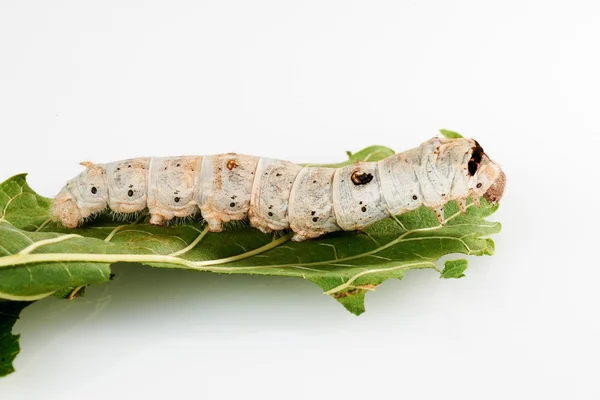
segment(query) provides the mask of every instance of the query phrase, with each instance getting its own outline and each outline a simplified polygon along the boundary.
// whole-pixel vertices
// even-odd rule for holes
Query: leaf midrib
[[[60,253],[24,254],[20,252],[9,256],[0,257],[0,268],[29,264],[49,262],[97,262],[104,263],[127,262],[152,263],[163,263],[183,266],[191,269],[212,272],[220,272],[261,269],[290,268],[302,266],[304,267],[326,265],[338,265],[343,262],[374,255],[403,241],[414,240],[441,239],[458,240],[462,242],[468,252],[471,253],[470,249],[462,239],[449,236],[435,236],[412,238],[406,239],[407,236],[414,233],[431,231],[442,229],[442,224],[437,226],[408,230],[395,239],[383,245],[369,251],[342,258],[303,263],[299,263],[251,266],[221,267],[216,266],[246,259],[273,249],[286,242],[290,239],[290,234],[279,238],[265,245],[250,251],[233,256],[219,259],[199,261],[188,260],[171,255],[141,254],[100,254],[78,253]],[[35,242],[37,248],[52,241],[56,241],[56,237],[45,241]],[[452,226],[468,225],[486,227],[492,227],[496,224],[487,225],[483,224],[458,224]],[[446,219],[450,221],[462,213],[458,212]],[[200,236],[192,243],[182,250],[189,249],[191,244],[199,242]],[[205,234],[204,230],[200,235]],[[73,234],[71,238],[76,238]]]

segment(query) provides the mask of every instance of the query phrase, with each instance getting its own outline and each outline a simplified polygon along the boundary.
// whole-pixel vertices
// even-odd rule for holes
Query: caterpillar
[[[232,153],[206,156],[156,157],[137,158],[103,164],[81,163],[86,169],[68,182],[54,199],[52,215],[68,228],[76,228],[88,217],[109,208],[116,213],[133,213],[148,209],[151,224],[162,225],[176,217],[185,217],[200,212],[212,232],[223,231],[223,223],[248,218],[252,226],[266,233],[287,229],[294,232],[292,240],[301,241],[318,237],[329,232],[359,230],[378,220],[425,206],[434,210],[440,223],[444,225],[444,205],[454,199],[464,213],[469,197],[478,207],[481,196],[491,203],[499,202],[503,194],[506,178],[500,167],[489,158],[477,141],[472,139],[435,137],[417,147],[375,162],[359,162],[339,168],[303,166],[280,160]]]

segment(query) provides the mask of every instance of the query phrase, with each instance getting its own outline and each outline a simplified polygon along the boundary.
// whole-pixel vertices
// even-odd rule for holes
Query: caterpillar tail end
[[[68,191],[63,190],[55,198],[52,208],[52,213],[53,217],[60,221],[65,228],[77,228],[84,216],[82,215],[81,211]]]

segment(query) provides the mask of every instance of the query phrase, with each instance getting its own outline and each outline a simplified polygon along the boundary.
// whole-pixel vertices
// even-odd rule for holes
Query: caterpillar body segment
[[[386,202],[381,189],[381,181],[378,170],[378,162],[359,162],[354,164],[336,169],[333,181],[333,205],[338,225],[344,230],[358,230],[376,221],[389,216],[389,208]]]
[[[147,181],[150,165],[150,158],[139,158],[109,163],[105,165],[106,183],[109,195],[108,200],[108,207],[113,211],[117,213],[131,213],[143,210],[147,207],[148,198]]]
[[[147,206],[151,216],[150,223],[160,225],[176,217],[185,217],[198,211],[196,180],[196,176],[200,171],[200,167],[203,157],[191,156],[184,156],[180,157],[168,157],[162,158],[154,157],[150,158],[147,180],[148,193]]]
[[[258,164],[256,174],[257,178],[254,179],[251,197],[251,207],[249,211],[249,218],[251,225],[266,233],[273,231],[286,229],[290,227],[289,216],[289,204],[291,192],[295,181],[302,167],[298,165],[285,161],[277,160],[261,157]]]
[[[480,196],[497,203],[502,197],[506,178],[499,166],[490,159],[474,139],[448,139],[435,137],[417,147],[376,162],[359,162],[339,168],[317,167],[304,167],[285,161],[231,153],[205,156],[157,157],[136,158],[104,164],[82,163],[86,168],[81,174],[70,180],[55,198],[52,214],[66,227],[74,228],[80,225],[83,219],[108,207],[115,213],[130,213],[148,209],[151,223],[161,225],[176,217],[187,217],[200,211],[212,232],[221,231],[225,222],[249,218],[250,224],[264,232],[291,229],[294,233],[293,241],[301,241],[339,230],[358,230],[383,218],[413,210],[423,205],[435,211],[440,223],[444,223],[443,208],[448,201],[456,200],[463,212],[469,197],[478,204]]]
[[[230,153],[230,154],[210,156],[205,157],[202,164],[202,170],[200,176],[200,189],[198,193],[198,204],[203,217],[207,222],[211,231],[216,232],[224,230],[222,224],[226,222],[244,219],[248,215],[252,190],[259,158],[252,156],[239,155]]]
[[[289,205],[289,214],[290,228],[295,232],[294,239],[298,241],[314,238],[326,233],[341,230],[337,223],[333,205],[333,179],[336,169],[323,167],[306,167],[301,169],[296,178],[290,194]]]

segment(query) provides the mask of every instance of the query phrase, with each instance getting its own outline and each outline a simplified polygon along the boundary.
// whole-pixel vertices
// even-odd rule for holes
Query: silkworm
[[[137,158],[103,164],[84,162],[85,170],[66,184],[54,200],[53,215],[67,228],[79,227],[85,218],[109,208],[116,213],[133,213],[148,209],[151,224],[162,225],[176,217],[185,217],[200,212],[212,232],[223,231],[223,223],[248,218],[252,226],[266,233],[290,228],[294,233],[293,240],[300,241],[317,237],[329,232],[359,230],[376,221],[425,206],[434,211],[440,223],[444,225],[444,205],[455,199],[464,213],[467,199],[471,197],[477,206],[481,197],[491,202],[498,202],[502,197],[506,178],[500,167],[488,157],[477,141],[472,139],[435,137],[414,148],[376,162],[359,162],[339,168],[302,166],[285,161],[230,153],[222,155]]]

